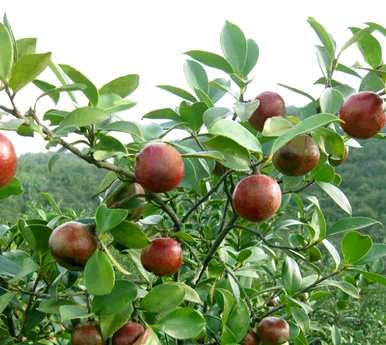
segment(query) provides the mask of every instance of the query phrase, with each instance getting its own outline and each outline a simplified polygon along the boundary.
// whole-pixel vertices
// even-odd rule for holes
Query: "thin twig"
[[[298,189],[294,190],[289,190],[282,193],[285,194],[299,193],[304,190],[308,188],[309,186],[313,185],[315,181],[313,180],[311,181],[310,181],[305,185],[303,186]]]

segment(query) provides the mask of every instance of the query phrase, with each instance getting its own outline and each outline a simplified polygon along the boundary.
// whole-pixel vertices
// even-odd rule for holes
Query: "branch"
[[[310,186],[314,184],[314,182],[316,181],[312,180],[310,181],[305,185],[296,190],[289,190],[282,193],[283,194],[299,193],[300,192],[304,190]]]
[[[164,202],[164,201],[158,194],[154,193],[146,193],[146,196],[148,200],[152,200],[166,213],[167,213],[172,220],[174,224],[174,226],[176,230],[180,230],[181,226],[181,223],[173,209],[168,205]]]

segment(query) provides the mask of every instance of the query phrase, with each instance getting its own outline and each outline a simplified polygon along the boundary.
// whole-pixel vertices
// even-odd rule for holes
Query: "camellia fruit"
[[[152,143],[145,146],[137,156],[135,166],[135,176],[136,180],[145,190],[156,193],[169,191],[179,186],[183,179],[184,175],[184,165],[183,160],[179,152],[173,147],[164,143]]]
[[[17,158],[14,147],[11,141],[7,137],[0,133],[0,188],[6,186],[14,177],[16,172],[17,162]]]
[[[317,145],[309,135],[299,135],[275,152],[272,160],[275,168],[283,174],[289,176],[300,176],[304,175],[313,169],[318,165],[320,158],[320,152]]]
[[[132,345],[143,335],[145,331],[144,327],[140,324],[136,322],[128,322],[115,333],[112,338],[112,345]]]
[[[259,338],[264,345],[280,345],[285,343],[289,340],[290,330],[288,323],[283,319],[275,317],[266,317],[260,321],[257,327],[257,333]]]
[[[104,345],[103,338],[99,327],[96,323],[90,322],[86,322],[88,323],[79,324],[75,327],[72,333],[71,340],[71,345]]]
[[[112,208],[117,208],[130,210],[127,219],[132,220],[136,220],[140,218],[143,213],[144,209],[145,200],[143,196],[145,192],[143,188],[140,184],[136,183],[126,183],[119,181],[115,181],[106,192],[105,199],[107,207]]]
[[[276,180],[268,176],[262,175],[251,175],[241,180],[236,186],[234,190],[232,199],[235,210],[238,215],[248,220],[255,222],[263,221],[272,217],[276,213],[280,206],[281,202],[281,190],[279,185]]]
[[[84,224],[76,222],[67,222],[54,229],[49,238],[49,245],[52,254],[56,261],[62,266],[72,271],[78,271],[83,269],[87,261],[97,248],[98,244],[96,236],[88,226]]]
[[[341,127],[346,133],[352,137],[360,139],[365,139],[373,137],[376,134],[385,126],[386,120],[386,115],[383,108],[383,99],[374,92],[364,91],[366,92],[360,92],[349,97],[342,106],[339,115],[341,120]]]
[[[249,119],[251,126],[260,131],[262,131],[264,127],[265,122],[268,118],[278,116],[282,116],[286,113],[286,108],[285,103],[282,97],[278,94],[270,91],[266,91],[259,94],[256,98],[260,103],[258,107]]]
[[[252,330],[250,330],[247,334],[243,341],[242,345],[257,345],[259,344],[259,340],[257,334]]]
[[[158,276],[170,275],[176,273],[180,269],[182,262],[182,251],[181,246],[179,242],[171,238],[159,238],[152,241],[150,245],[142,250],[141,256],[141,260],[142,264],[146,270],[153,273]]]

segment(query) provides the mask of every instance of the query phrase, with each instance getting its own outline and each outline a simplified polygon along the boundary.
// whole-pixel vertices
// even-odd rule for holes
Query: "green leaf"
[[[323,45],[326,49],[330,57],[330,58],[334,58],[335,54],[335,45],[333,40],[331,36],[320,23],[310,16],[307,21],[311,26],[314,30],[315,32],[318,36]]]
[[[145,247],[151,242],[146,235],[142,230],[139,225],[133,222],[124,221],[116,227],[111,230],[111,233],[114,239],[120,244],[128,248],[136,248],[140,249]]]
[[[106,254],[98,250],[89,258],[86,264],[84,271],[84,279],[86,287],[89,293],[95,295],[105,295],[111,293],[114,286],[115,280],[115,273],[113,269],[112,265],[108,258]]]
[[[82,305],[63,305],[59,307],[59,311],[62,322],[65,322],[74,319],[82,318],[83,319],[89,317],[90,315],[88,312],[87,307]]]
[[[184,288],[185,292],[184,300],[189,302],[198,304],[202,305],[203,303],[200,297],[200,296],[195,289],[184,283],[177,283],[180,285]]]
[[[60,123],[60,128],[75,127],[82,127],[91,125],[99,123],[105,120],[109,117],[109,114],[98,108],[90,107],[81,107],[83,108],[78,108],[68,114]]]
[[[44,252],[48,251],[49,246],[48,245],[48,240],[51,234],[52,229],[45,225],[41,224],[34,224],[28,225],[23,222],[19,222],[19,229],[26,241],[28,242],[32,249],[40,253],[44,253]]]
[[[371,272],[359,271],[366,279],[374,283],[377,283],[386,286],[386,276],[379,274]]]
[[[232,116],[232,112],[229,109],[225,108],[217,107],[213,107],[206,110],[203,115],[203,121],[205,125],[207,128],[211,127],[214,123],[215,121],[227,118],[228,117]]]
[[[345,263],[350,264],[354,264],[362,258],[368,253],[372,246],[372,240],[370,236],[361,234],[361,233],[354,231],[347,233],[344,237],[342,241],[342,250],[345,262]]]
[[[99,98],[99,94],[97,89],[93,83],[85,76],[80,72],[71,66],[63,64],[58,65],[68,77],[75,83],[77,83],[85,85],[85,89],[83,91],[84,95],[87,97],[91,104],[95,106],[98,104]]]
[[[0,188],[0,200],[3,199],[7,198],[10,196],[18,195],[23,193],[24,191],[18,179],[14,178],[13,178],[7,185]]]
[[[288,130],[282,135],[275,140],[272,147],[271,152],[272,155],[279,149],[290,141],[297,136],[301,134],[305,134],[310,132],[320,127],[324,126],[333,122],[338,122],[339,118],[332,114],[327,114],[324,113],[320,114],[314,115],[307,118]]]
[[[183,302],[185,294],[185,290],[180,284],[176,283],[163,283],[165,284],[158,285],[152,288],[145,297],[141,300],[141,307],[146,311],[153,313],[157,313],[167,311],[174,308],[178,306]]]
[[[326,286],[338,288],[346,294],[354,298],[359,299],[360,297],[359,292],[357,288],[351,284],[345,281],[339,281],[328,279],[318,285],[321,287]]]
[[[235,337],[236,342],[238,343],[242,341],[246,335],[248,330],[250,326],[250,320],[249,315],[248,308],[245,301],[240,301],[240,303],[235,304],[233,308],[229,317],[228,324],[229,329],[230,329]]]
[[[263,136],[272,137],[277,137],[282,135],[287,132],[290,128],[294,126],[292,122],[285,118],[280,116],[274,116],[276,117],[271,117],[266,120],[264,124],[264,127],[262,133]]]
[[[283,262],[282,273],[282,279],[283,285],[289,294],[291,295],[293,294],[301,288],[302,284],[302,278],[300,270],[298,265],[295,260],[294,261],[291,257],[287,256],[284,263]]]
[[[238,26],[227,21],[226,21],[221,33],[221,37],[220,38],[222,50],[224,55],[227,60],[231,65],[236,72],[242,74],[245,65],[247,60],[247,44],[246,39],[243,33]]]
[[[8,81],[12,67],[14,59],[14,50],[13,46],[12,39],[8,30],[4,24],[0,23],[0,53],[1,51],[0,58],[0,80],[4,81]]]
[[[252,70],[255,66],[258,60],[259,54],[259,50],[258,46],[254,40],[252,39],[248,39],[247,42],[247,55],[244,67],[243,68],[242,75],[246,77]]]
[[[41,301],[39,305],[38,310],[44,313],[51,314],[60,314],[60,310],[59,309],[61,306],[68,305],[76,306],[78,304],[75,302],[70,300],[66,300],[53,298]]]
[[[114,94],[118,95],[122,98],[126,97],[136,90],[139,84],[139,75],[135,74],[129,74],[124,76],[117,78],[109,82],[100,88],[99,92],[102,96],[102,94]]]
[[[370,91],[377,92],[385,88],[385,82],[374,72],[370,71],[369,73],[365,75],[361,82],[359,89],[359,91]]]
[[[376,225],[380,225],[382,224],[378,221],[370,218],[364,217],[349,217],[345,218],[341,218],[331,226],[327,231],[327,235],[330,236],[349,231],[363,229],[378,224]]]
[[[205,146],[209,149],[214,150],[219,152],[223,155],[223,159],[221,162],[221,164],[228,168],[238,171],[249,171],[250,157],[248,150],[241,146],[236,142],[230,139],[222,137],[216,137],[212,139],[205,142]]]
[[[341,336],[339,328],[338,328],[334,325],[332,326],[331,327],[331,334],[332,344],[335,345],[341,345]]]
[[[196,158],[212,159],[213,160],[223,161],[224,159],[224,158],[223,154],[217,151],[199,151],[195,152],[182,154],[183,157]]]
[[[198,63],[194,61],[188,60],[187,60],[184,65],[184,71],[185,77],[189,85],[193,90],[198,89],[202,90],[206,93],[208,93],[208,78],[205,69]]]
[[[375,243],[369,251],[358,263],[359,264],[373,263],[375,261],[386,256],[386,244],[380,243]]]
[[[193,103],[197,101],[195,97],[185,90],[178,87],[167,85],[158,85],[157,87],[167,91],[175,95]]]
[[[99,320],[102,333],[104,339],[108,339],[126,323],[130,319],[133,309],[131,303],[130,306],[124,310],[120,312],[115,312],[111,314],[104,314],[100,315]]]
[[[96,213],[96,220],[97,232],[102,233],[108,231],[116,227],[126,219],[128,215],[128,210],[122,209],[109,209],[106,205],[102,204],[97,208]]]
[[[339,188],[332,184],[323,182],[317,182],[317,183],[322,190],[332,198],[335,202],[342,210],[351,215],[352,213],[352,209],[349,201],[345,195]]]
[[[193,131],[198,132],[201,127],[203,123],[203,115],[207,108],[207,107],[204,103],[200,102],[199,102],[192,104],[192,105],[184,101],[180,104],[179,111],[182,120],[188,124],[189,126]]]
[[[113,314],[122,312],[130,307],[131,302],[137,297],[137,288],[132,282],[125,280],[117,280],[113,289],[110,294],[101,296],[95,296],[92,302],[93,312],[99,315],[104,314]]]
[[[320,68],[325,78],[324,80],[324,84],[326,85],[328,84],[326,78],[327,78],[331,75],[332,65],[332,59],[329,55],[326,48],[322,46],[316,46],[316,50],[317,60]]]
[[[240,119],[242,121],[248,121],[249,119],[255,111],[259,106],[260,102],[259,100],[251,100],[253,101],[245,102],[241,102],[237,101],[234,105],[234,110],[237,115]]]
[[[189,308],[177,308],[162,318],[159,323],[163,331],[170,336],[176,339],[188,339],[197,338],[204,329],[206,322],[204,318],[201,313],[193,309]]]
[[[4,313],[3,312],[7,306],[16,295],[16,292],[6,292],[0,296],[0,314]]]
[[[37,39],[35,38],[24,38],[16,40],[17,56],[17,60],[21,60],[19,59],[26,55],[34,54],[36,53],[36,49]]]
[[[261,145],[257,138],[250,132],[244,127],[240,124],[236,122],[229,119],[222,119],[213,123],[211,127],[208,130],[210,134],[222,136],[232,140],[238,143],[238,144],[251,151],[260,153],[262,152]]]
[[[222,319],[222,323],[224,327],[227,324],[229,317],[235,303],[235,300],[232,293],[228,290],[221,288],[219,288],[215,290],[221,297],[222,301],[222,305],[219,306],[223,309]]]
[[[284,84],[278,83],[278,85],[288,89],[294,92],[304,96],[304,97],[308,98],[313,102],[315,102],[316,101],[314,97],[307,93],[301,90],[294,87],[289,86]]]
[[[185,53],[185,54],[198,61],[210,67],[211,67],[224,71],[224,72],[229,74],[234,72],[233,71],[232,66],[221,56],[217,54],[209,52],[198,50],[194,50],[186,52]]]
[[[41,80],[36,79],[36,80],[32,81],[34,82],[32,83],[45,93],[55,89],[56,87],[56,86]],[[54,93],[52,94],[48,93],[49,96],[56,105],[59,100],[60,94],[58,93]]]
[[[43,54],[32,54],[23,56],[20,60],[18,60],[12,70],[12,75],[9,81],[10,86],[14,92],[18,91],[31,82],[44,71],[50,61],[51,57],[51,53],[47,53]]]
[[[319,104],[320,102],[321,111],[325,113],[329,113],[334,114],[338,113],[344,101],[344,97],[341,93],[341,92],[333,88],[325,88],[320,97]]]
[[[173,109],[169,108],[162,108],[164,109],[160,109],[154,110],[145,114],[143,117],[144,118],[155,119],[163,119],[172,120],[174,121],[181,122],[182,120],[178,113],[176,113]]]

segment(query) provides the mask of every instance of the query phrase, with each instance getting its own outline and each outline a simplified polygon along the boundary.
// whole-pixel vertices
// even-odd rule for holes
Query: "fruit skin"
[[[144,195],[145,191],[141,185],[137,183],[124,183],[120,181],[115,181],[106,192],[105,199],[107,207],[111,208],[115,208],[128,209],[129,213],[127,219],[130,220],[138,220],[143,213],[145,204],[144,201],[145,201],[144,197],[135,197],[138,195]]]
[[[263,344],[268,345],[280,345],[288,341],[290,333],[290,329],[288,323],[283,319],[275,317],[266,317],[260,321],[257,327],[257,333]]]
[[[141,260],[142,264],[146,270],[153,273],[158,276],[170,275],[176,273],[180,268],[182,264],[182,251],[180,243],[174,239],[164,237],[166,238],[159,238],[152,241],[150,245],[142,250],[141,256]]]
[[[250,330],[247,334],[243,341],[242,345],[257,345],[259,344],[259,340],[257,334],[252,330]]]
[[[299,135],[275,152],[272,160],[275,168],[283,174],[289,176],[300,176],[304,175],[313,169],[318,165],[320,158],[320,152],[318,146],[310,136],[306,135]]]
[[[173,147],[164,143],[152,143],[145,146],[136,158],[135,169],[135,177],[137,182],[142,185],[145,190],[156,193],[169,191],[179,186],[183,179],[184,175],[184,165],[183,160],[179,152]]]
[[[234,190],[232,199],[235,210],[238,215],[250,221],[257,222],[271,218],[279,208],[281,203],[281,190],[279,184],[271,177],[263,175],[251,175],[241,180],[236,186]]]
[[[115,333],[112,338],[112,345],[132,345],[143,335],[145,331],[144,327],[140,324],[135,322],[128,322]]]
[[[17,158],[15,150],[13,145],[11,141],[7,137],[0,133],[0,188],[6,186],[13,178],[15,176],[17,164]]]
[[[352,137],[360,139],[366,139],[371,137],[378,133],[385,125],[386,121],[386,115],[383,109],[383,102],[380,96],[373,92],[365,91],[353,95],[348,98],[343,105],[340,110],[339,116],[342,121],[341,126],[346,133]]]
[[[252,115],[249,119],[249,124],[259,131],[263,130],[266,119],[271,117],[278,116],[282,116],[286,113],[286,108],[285,103],[282,97],[278,94],[270,91],[266,91],[261,93],[256,97],[260,102],[259,106]]]
[[[75,327],[72,333],[71,340],[71,345],[104,345],[103,338],[99,327],[96,323],[90,322],[86,322],[88,323],[79,324]]]
[[[56,261],[62,266],[72,271],[79,271],[83,269],[87,261],[97,248],[98,244],[97,238],[88,226],[77,222],[67,222],[54,229],[49,238],[49,245],[52,254]]]

